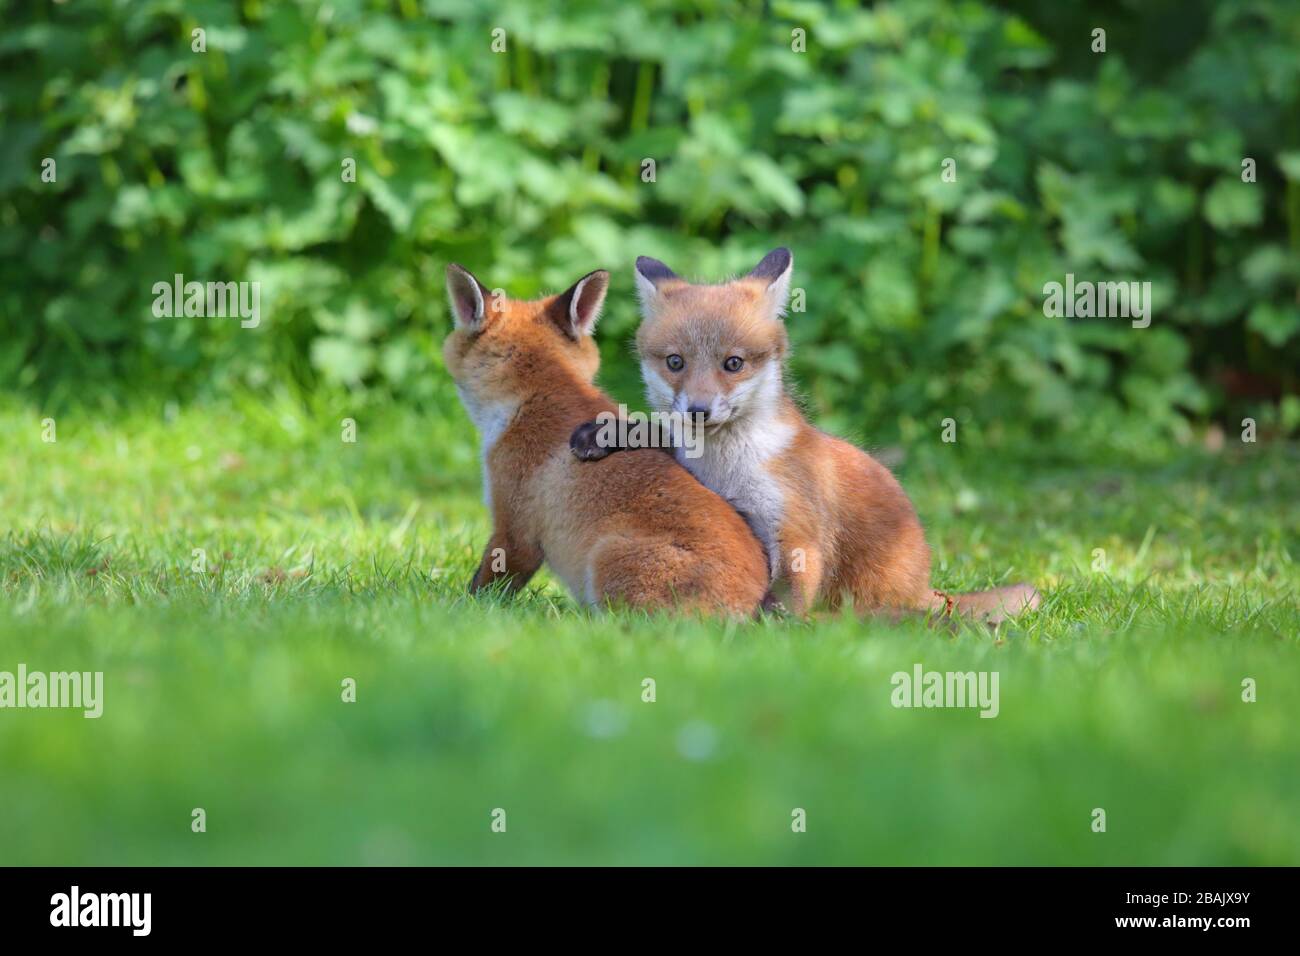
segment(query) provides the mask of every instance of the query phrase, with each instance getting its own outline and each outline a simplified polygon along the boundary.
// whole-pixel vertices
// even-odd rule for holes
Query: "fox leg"
[[[498,581],[505,580],[507,593],[513,594],[526,585],[542,564],[544,555],[539,547],[527,544],[518,536],[497,528],[489,540],[479,566],[469,586],[470,593],[474,593]]]
[[[779,574],[788,584],[790,596],[790,612],[798,617],[807,616],[814,605],[821,587],[825,571],[825,563],[820,549],[809,542],[791,547],[782,547]]]

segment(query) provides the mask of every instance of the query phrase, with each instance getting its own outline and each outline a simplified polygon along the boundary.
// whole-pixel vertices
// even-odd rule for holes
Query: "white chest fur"
[[[775,577],[780,564],[779,535],[784,509],[784,491],[769,469],[771,460],[788,446],[795,432],[794,426],[774,418],[759,422],[747,423],[742,427],[726,428],[704,436],[700,457],[687,458],[682,448],[677,450],[677,460],[702,483],[746,515],[767,552],[772,573]]]
[[[457,389],[462,402],[480,434],[481,446],[481,462],[484,500],[490,511],[492,505],[490,475],[488,468],[488,457],[517,412],[518,402],[483,401],[477,400],[462,389]]]

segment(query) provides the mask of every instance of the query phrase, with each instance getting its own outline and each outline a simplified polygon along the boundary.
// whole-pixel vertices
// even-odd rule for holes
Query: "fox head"
[[[488,290],[467,269],[452,263],[446,269],[446,283],[455,327],[444,343],[444,360],[465,405],[480,430],[486,430],[485,421],[556,381],[565,370],[590,384],[599,365],[599,351],[591,337],[608,289],[609,274],[602,269],[589,273],[562,294],[531,301],[514,300]]]
[[[698,285],[686,282],[657,260],[641,256],[636,263],[636,278],[643,316],[636,338],[648,403],[657,410],[704,416],[705,429],[719,428],[748,416],[774,409],[783,394],[782,367],[789,346],[783,318],[788,298],[793,259],[787,248],[773,250],[746,276],[718,285]]]

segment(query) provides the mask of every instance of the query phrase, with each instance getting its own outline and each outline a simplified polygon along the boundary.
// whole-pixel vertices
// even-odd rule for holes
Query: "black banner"
[[[460,932],[496,935],[510,929],[583,935],[599,925],[632,934],[708,930],[762,938],[776,925],[825,933],[837,927],[861,939],[924,930],[926,943],[947,939],[1021,940],[1110,938],[1182,943],[1199,938],[1230,946],[1254,933],[1277,934],[1288,926],[1294,871],[1259,869],[610,869],[39,869],[0,871],[0,916],[7,941],[75,936],[79,942],[150,940],[213,943],[273,940],[332,943],[373,941],[381,935]]]

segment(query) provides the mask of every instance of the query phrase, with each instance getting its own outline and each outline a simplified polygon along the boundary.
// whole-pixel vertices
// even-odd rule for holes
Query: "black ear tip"
[[[636,261],[636,270],[642,277],[655,283],[662,280],[676,278],[676,274],[665,264],[659,260],[644,256],[639,256]]]
[[[579,279],[566,291],[565,295],[574,295],[580,288],[587,291],[599,288],[607,288],[610,280],[610,273],[603,269],[597,269],[586,274]]]
[[[786,247],[778,247],[767,254],[753,270],[750,274],[751,277],[771,281],[777,278],[790,268],[792,261],[792,252]]]

